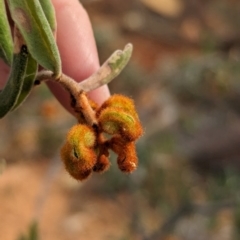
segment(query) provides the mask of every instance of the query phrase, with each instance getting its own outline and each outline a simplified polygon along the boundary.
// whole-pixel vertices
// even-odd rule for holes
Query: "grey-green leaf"
[[[104,63],[97,72],[96,72],[88,78],[78,84],[78,87],[86,92],[92,91],[93,90],[105,84],[107,84],[117,76],[124,68],[127,64],[131,57],[133,49],[133,45],[130,43],[125,46],[123,50],[116,50]]]
[[[12,109],[10,110],[14,110],[21,105],[28,96],[33,87],[35,78],[38,70],[38,65],[35,59],[32,58],[31,54],[29,54],[27,65],[24,77],[23,84],[20,94],[16,103]]]
[[[6,12],[5,3],[5,1],[4,0],[0,0],[0,58],[2,58],[6,64],[11,65],[12,60],[13,44],[10,27],[9,24]]]
[[[60,56],[53,34],[50,26],[40,3],[39,0],[8,0],[9,7],[11,15],[13,19],[20,31],[24,38],[27,44],[29,50],[32,55],[39,64],[45,68],[54,72],[55,76],[58,77],[61,75],[61,61]]]
[[[51,29],[54,34],[55,34],[56,28],[56,23],[55,10],[51,1],[49,0],[41,0],[40,3],[47,19]]]
[[[4,88],[0,93],[0,118],[4,117],[9,111],[13,108],[17,101],[23,85],[24,77],[27,65],[28,57],[28,53],[26,45],[22,45],[20,51],[21,52],[16,53],[13,55],[13,59],[12,66],[9,78]]]

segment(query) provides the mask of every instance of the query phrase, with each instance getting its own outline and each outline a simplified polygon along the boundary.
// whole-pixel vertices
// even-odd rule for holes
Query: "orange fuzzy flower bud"
[[[101,112],[98,118],[99,122],[100,129],[106,133],[113,135],[116,134],[120,134],[121,136],[129,141],[133,141],[137,139],[141,136],[143,132],[142,127],[138,119],[135,118],[132,114],[128,113],[121,109],[120,108],[108,107]]]
[[[136,153],[135,146],[134,142],[130,142],[124,147],[122,152],[118,155],[117,162],[120,170],[127,173],[131,173],[132,172],[137,168],[138,160]]]
[[[64,146],[62,147],[61,152],[61,157],[66,169],[70,175],[74,178],[78,180],[83,180],[85,179],[91,174],[93,165],[92,161],[95,157],[96,160],[96,156],[92,153],[91,153],[89,153],[89,159],[87,159],[91,161],[79,161],[76,157],[73,152],[72,146],[68,143],[66,142]],[[91,155],[92,154],[92,158],[91,160]]]
[[[113,94],[109,99],[104,102],[97,112],[97,114],[95,115],[99,116],[101,112],[105,109],[109,107],[117,108],[121,109],[130,114],[137,119],[138,119],[138,115],[135,108],[134,102],[132,99],[122,95],[118,94]]]
[[[94,146],[96,142],[96,135],[92,128],[89,127],[89,126],[82,124],[78,124],[74,126],[73,126],[68,133],[67,138],[67,142],[69,142],[71,144],[77,149],[79,145],[89,148],[94,147]],[[81,156],[81,153],[80,154]]]
[[[120,170],[124,172],[130,173],[136,169],[137,168],[138,160],[135,147],[135,143],[133,142],[125,142],[119,137],[113,137],[111,140],[110,146],[113,151],[118,155],[117,162]]]
[[[89,127],[85,125],[80,124],[72,127],[69,132],[67,136],[67,140],[61,150],[61,157],[64,164],[66,168],[70,175],[79,180],[82,180],[89,176],[92,171],[92,169],[96,163],[97,156],[93,148],[95,147],[96,137],[94,131]]]

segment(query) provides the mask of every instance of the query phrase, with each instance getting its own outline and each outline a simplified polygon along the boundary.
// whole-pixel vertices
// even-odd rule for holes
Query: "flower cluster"
[[[84,119],[84,113],[79,118],[79,123],[71,128],[69,132],[65,143],[61,150],[61,157],[66,169],[72,177],[78,180],[84,180],[93,172],[104,172],[110,167],[109,156],[109,150],[114,151],[117,155],[117,162],[120,170],[124,172],[130,173],[136,169],[138,161],[135,148],[135,141],[143,134],[143,130],[135,108],[134,103],[130,98],[120,95],[113,95],[99,107],[93,102],[89,101],[89,104],[94,112],[97,122],[97,124],[90,126]]]

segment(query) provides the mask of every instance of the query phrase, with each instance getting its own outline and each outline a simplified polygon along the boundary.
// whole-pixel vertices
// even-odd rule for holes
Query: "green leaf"
[[[24,77],[27,65],[28,57],[28,53],[26,45],[22,45],[19,52],[15,53],[14,52],[12,66],[9,78],[4,88],[0,93],[0,118],[4,117],[9,111],[13,108],[17,101],[23,85]]]
[[[12,109],[11,109],[12,111],[19,107],[28,96],[33,87],[35,78],[38,70],[38,65],[35,59],[32,58],[31,54],[29,54],[27,65],[24,77],[23,84],[20,94],[16,103]]]
[[[19,240],[39,240],[38,227],[38,225],[36,221],[34,221],[34,223],[33,221],[29,227],[28,232],[26,236],[22,234],[18,239]]]
[[[38,226],[37,222],[33,222],[30,227],[29,238],[29,240],[38,240],[39,239],[38,234]]]
[[[8,0],[9,7],[11,15],[13,19],[20,31],[23,36],[29,50],[33,57],[39,64],[45,68],[54,72],[56,78],[61,75],[61,61],[58,49],[50,26],[40,3],[39,0]]]
[[[56,25],[55,10],[51,1],[49,0],[41,0],[40,3],[47,19],[51,29],[54,34],[56,30]]]
[[[12,59],[13,44],[10,27],[9,24],[6,12],[5,3],[5,2],[6,1],[2,0],[0,2],[0,58],[1,58],[9,65],[11,65]]]

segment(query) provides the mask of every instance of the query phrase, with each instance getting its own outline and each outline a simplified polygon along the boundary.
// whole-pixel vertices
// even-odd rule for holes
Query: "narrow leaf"
[[[4,0],[0,0],[0,58],[2,58],[6,64],[11,65],[12,59],[13,44],[12,39],[11,32],[7,16],[6,11],[5,5],[5,1]]]
[[[24,77],[27,64],[28,57],[28,53],[27,48],[25,45],[21,45],[20,50],[15,53],[14,52],[12,66],[9,78],[4,88],[0,93],[0,118],[4,117],[13,107],[16,103],[17,101],[22,88],[23,84]]]
[[[123,51],[119,50],[118,49],[115,53],[114,52],[110,58],[108,63],[112,70],[112,73],[111,78],[113,78],[117,76],[123,69],[127,64],[132,54],[133,48],[132,44],[128,43],[124,48]]]
[[[80,88],[86,92],[92,91],[93,90],[105,84],[107,84],[112,80],[118,75],[119,75],[124,68],[127,64],[130,59],[132,54],[133,48],[132,44],[128,43],[123,50],[116,50],[104,63],[97,72],[92,75],[88,78],[78,84]]]
[[[35,59],[32,58],[31,54],[29,54],[27,65],[24,77],[23,84],[21,91],[21,92],[16,103],[12,109],[13,110],[14,110],[21,105],[28,96],[33,87],[36,74],[37,74],[38,69],[38,65]]]
[[[25,40],[27,44],[29,51],[38,63],[45,68],[54,72],[56,78],[61,75],[61,61],[58,49],[51,29],[47,19],[44,13],[41,5],[39,0],[8,0],[11,15],[14,21],[19,29]]]
[[[55,34],[56,29],[56,25],[55,10],[51,1],[49,0],[43,0],[39,1],[41,5],[47,19],[51,29],[54,34]]]

